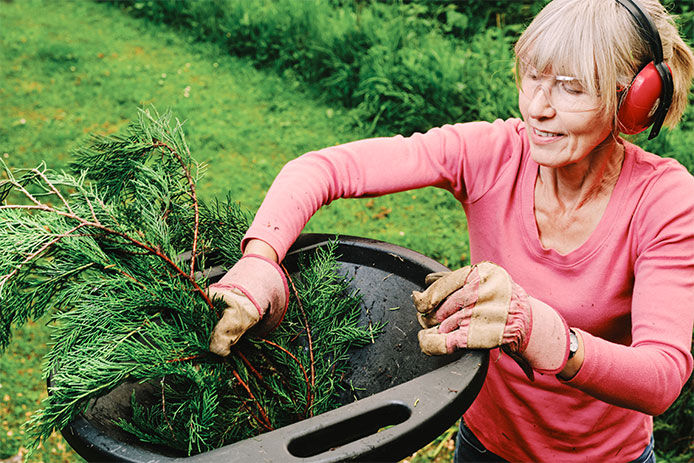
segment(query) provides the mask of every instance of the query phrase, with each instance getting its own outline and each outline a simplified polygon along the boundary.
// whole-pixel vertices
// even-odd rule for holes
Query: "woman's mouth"
[[[544,137],[557,137],[563,135],[560,133],[548,132],[539,130],[534,128],[533,127],[533,131],[537,136]]]
[[[532,128],[531,134],[533,143],[537,145],[548,144],[553,143],[561,139],[565,135],[561,133],[540,130],[536,128]]]

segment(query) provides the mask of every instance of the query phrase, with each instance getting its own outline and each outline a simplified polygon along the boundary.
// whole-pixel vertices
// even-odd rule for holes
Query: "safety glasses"
[[[543,91],[551,107],[558,111],[571,112],[582,112],[595,110],[601,106],[601,102],[598,96],[588,90],[578,77],[560,75],[540,72],[532,66],[527,64],[521,64],[518,69],[519,75],[519,89],[526,98],[533,99],[539,91]]]

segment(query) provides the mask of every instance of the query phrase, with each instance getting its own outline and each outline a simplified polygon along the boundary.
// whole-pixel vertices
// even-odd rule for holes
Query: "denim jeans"
[[[454,456],[454,463],[486,463],[493,462],[497,463],[506,461],[497,455],[487,450],[461,420],[460,427],[457,435]],[[641,456],[629,463],[655,463],[654,442],[652,434],[650,441]]]

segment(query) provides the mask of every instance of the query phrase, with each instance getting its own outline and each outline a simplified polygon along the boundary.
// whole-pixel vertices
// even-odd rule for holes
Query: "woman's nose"
[[[551,103],[551,97],[550,90],[543,84],[538,86],[533,95],[529,95],[530,101],[528,107],[529,116],[536,118],[547,118],[555,115],[556,111]]]

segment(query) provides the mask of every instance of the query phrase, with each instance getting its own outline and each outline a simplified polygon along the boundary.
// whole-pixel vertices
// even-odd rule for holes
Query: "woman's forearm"
[[[639,411],[651,415],[661,414],[675,401],[692,370],[692,357],[670,346],[650,344],[627,346],[613,343],[576,329],[581,345],[574,361],[579,353],[583,356],[581,368],[570,377],[572,367],[567,366],[558,377],[562,379],[567,378],[566,383],[592,396],[611,404]]]
[[[278,262],[278,256],[275,250],[268,244],[264,241],[259,239],[251,239],[246,243],[242,254],[246,255],[251,254],[260,255],[269,259],[275,262]]]

